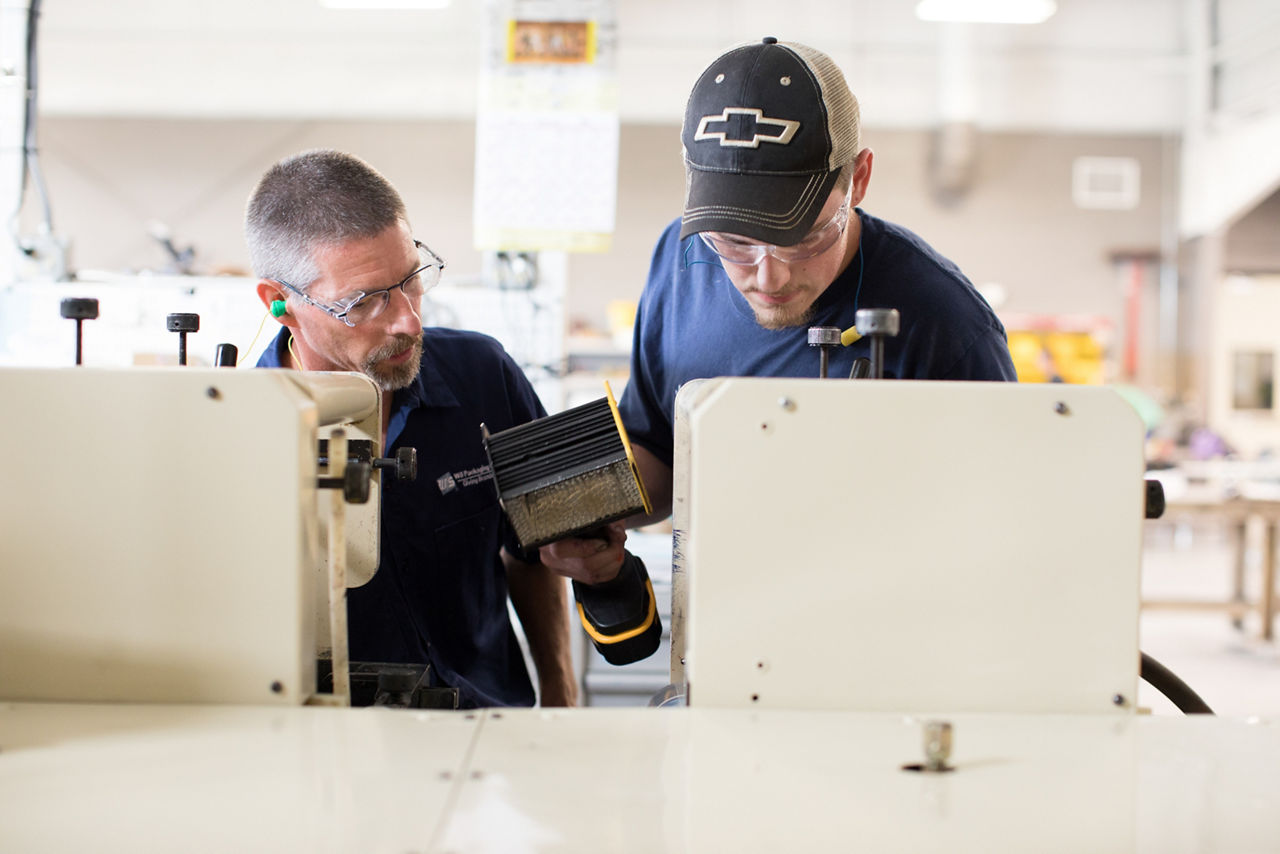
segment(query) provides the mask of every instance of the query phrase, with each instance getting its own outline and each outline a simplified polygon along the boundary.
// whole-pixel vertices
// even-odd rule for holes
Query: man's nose
[[[390,292],[388,305],[384,312],[387,317],[387,329],[393,334],[407,334],[416,336],[421,330],[421,306],[420,301],[415,301],[401,288],[396,288]]]
[[[791,277],[789,265],[770,254],[766,253],[756,267],[756,285],[759,290],[766,293],[776,292],[787,285]]]

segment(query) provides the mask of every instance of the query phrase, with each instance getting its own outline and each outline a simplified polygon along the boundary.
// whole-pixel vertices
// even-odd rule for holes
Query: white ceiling
[[[919,22],[910,0],[616,0],[616,62],[620,109],[624,122],[678,122],[689,85],[705,65],[726,46],[768,35],[809,43],[831,54],[844,69],[870,126],[911,127],[935,125],[943,114],[943,92],[987,128],[1130,133],[1176,133],[1185,122],[1188,85],[1187,8],[1193,0],[1059,0],[1059,12],[1046,23],[1033,26],[973,25],[955,42],[969,62],[941,62],[939,48],[948,26]],[[499,16],[494,3],[458,0],[447,11],[343,11],[322,9],[317,0],[44,0],[40,34],[40,113],[48,115],[300,118],[466,118],[473,115],[483,63],[482,36]],[[606,0],[579,0],[578,6],[607,6]]]

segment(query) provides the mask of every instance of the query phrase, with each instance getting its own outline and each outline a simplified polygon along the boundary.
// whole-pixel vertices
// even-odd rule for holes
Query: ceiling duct
[[[938,83],[939,105],[939,120],[930,137],[927,170],[929,188],[936,201],[945,206],[957,205],[968,192],[976,179],[979,139],[977,124],[977,90],[971,25],[962,23],[944,23],[939,25]]]

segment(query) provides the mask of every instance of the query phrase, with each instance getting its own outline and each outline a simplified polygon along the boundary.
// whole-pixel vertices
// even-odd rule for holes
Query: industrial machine
[[[0,850],[257,851],[767,851],[792,850],[1117,852],[1266,851],[1280,845],[1280,720],[1143,715],[1136,707],[1138,580],[1144,500],[1141,427],[1135,414],[1105,388],[762,379],[712,379],[681,392],[676,471],[677,578],[683,591],[672,616],[681,641],[672,672],[688,701],[678,708],[425,710],[304,706],[312,595],[320,585],[306,555],[320,550],[315,430],[327,421],[359,421],[370,395],[348,376],[332,378],[348,402],[336,418],[325,391],[284,372],[156,370],[121,373],[72,368],[0,373],[0,443],[6,450],[0,576]],[[108,561],[103,544],[121,526],[135,548]],[[72,699],[67,683],[92,686],[97,695]]]
[[[185,368],[86,369],[37,368],[0,370],[0,433],[11,450],[0,503],[0,650],[0,700],[222,703],[288,705],[317,701],[317,654],[345,668],[345,588],[367,582],[378,566],[378,472],[369,461],[346,460],[348,441],[372,442],[380,435],[377,390],[359,375]],[[320,465],[317,433],[336,451]]]

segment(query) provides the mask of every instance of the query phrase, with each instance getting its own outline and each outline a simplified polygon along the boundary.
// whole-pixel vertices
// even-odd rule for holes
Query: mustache
[[[393,340],[369,354],[367,364],[373,364],[402,353],[408,348],[419,346],[423,335],[397,334]]]

